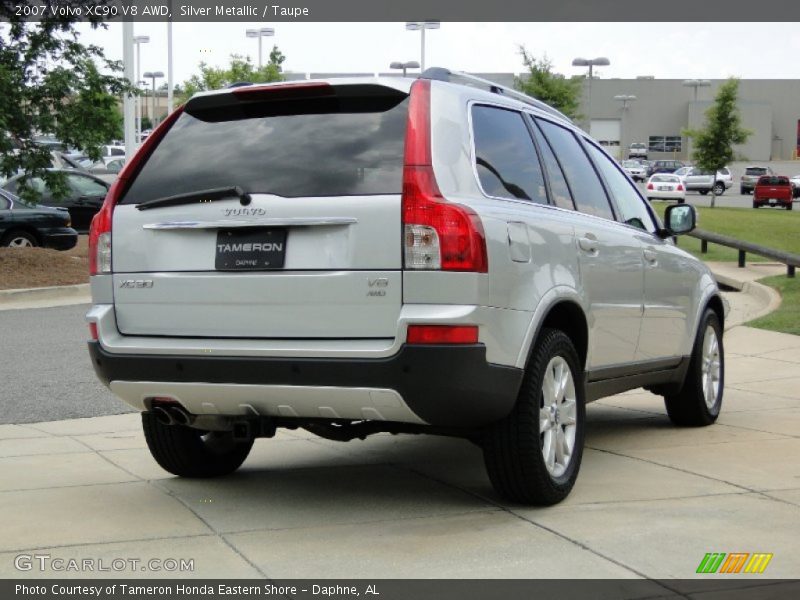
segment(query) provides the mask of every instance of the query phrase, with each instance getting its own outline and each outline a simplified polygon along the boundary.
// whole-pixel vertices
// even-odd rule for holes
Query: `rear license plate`
[[[668,186],[659,186],[658,189],[658,191],[672,191],[672,188]]]
[[[266,270],[281,269],[284,265],[286,242],[286,229],[233,229],[231,230],[219,230],[217,234],[215,266],[216,270]]]

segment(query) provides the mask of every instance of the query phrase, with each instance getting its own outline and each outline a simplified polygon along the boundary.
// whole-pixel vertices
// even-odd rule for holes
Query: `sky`
[[[574,57],[609,57],[611,65],[595,71],[602,78],[630,78],[643,75],[659,78],[800,78],[800,32],[796,23],[442,23],[441,29],[427,31],[426,65],[476,72],[522,72],[518,47],[523,44],[534,56],[549,56],[556,71],[568,75],[579,74],[586,70],[570,66]],[[245,37],[246,28],[270,26],[276,29],[274,38],[264,38],[264,61],[273,42],[287,55],[283,70],[299,72],[386,72],[391,61],[420,60],[420,32],[406,31],[403,23],[177,23],[173,24],[175,83],[180,83],[196,72],[199,61],[224,66],[231,54],[248,55],[257,63],[257,40]],[[166,23],[135,23],[135,35],[150,35],[150,43],[141,46],[142,70],[166,71]],[[83,41],[103,46],[109,59],[122,59],[122,25],[114,22],[107,30],[93,30],[86,24],[79,25]]]

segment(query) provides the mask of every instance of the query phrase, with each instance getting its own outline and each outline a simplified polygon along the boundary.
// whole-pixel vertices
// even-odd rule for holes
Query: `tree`
[[[237,82],[266,83],[283,80],[282,65],[286,58],[277,46],[273,46],[270,56],[270,60],[260,68],[254,65],[249,57],[235,54],[231,55],[228,66],[224,68],[212,67],[202,61],[199,65],[200,73],[194,75],[182,85],[187,98],[197,92],[224,88]]]
[[[9,177],[21,172],[26,175],[19,188],[21,196],[36,202],[40,194],[26,183],[33,177],[41,177],[58,197],[67,193],[66,180],[63,174],[46,171],[51,165],[50,149],[36,142],[36,138],[44,137],[55,138],[67,146],[77,148],[93,159],[99,159],[101,145],[121,134],[121,118],[116,97],[132,89],[128,81],[114,74],[121,71],[121,63],[106,59],[100,47],[82,44],[74,27],[77,16],[68,16],[68,11],[44,12],[38,22],[26,22],[17,12],[13,3],[1,3],[0,20],[8,24],[0,40],[0,176]],[[85,4],[79,0],[62,0],[58,7],[78,8]],[[93,27],[103,26],[101,17],[89,16],[89,21]],[[97,5],[106,4],[110,0],[98,0]]]
[[[582,91],[582,77],[567,78],[561,74],[553,72],[551,60],[545,56],[539,59],[528,53],[524,46],[520,46],[519,52],[522,57],[524,65],[528,71],[527,78],[515,77],[515,88],[557,109],[573,120],[579,118],[580,99]]]
[[[752,132],[742,127],[740,114],[737,105],[739,79],[731,78],[720,87],[713,104],[705,113],[706,119],[705,127],[701,129],[685,129],[682,134],[692,139],[696,142],[692,154],[693,160],[700,169],[715,174],[735,159],[734,145],[743,144],[748,139]],[[711,207],[715,207],[716,191],[712,188]]]

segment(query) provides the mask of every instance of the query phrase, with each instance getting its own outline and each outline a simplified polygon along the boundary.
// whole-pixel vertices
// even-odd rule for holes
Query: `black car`
[[[92,219],[101,207],[110,184],[103,180],[90,174],[69,169],[61,169],[66,175],[66,182],[69,190],[67,197],[56,199],[43,179],[37,177],[29,180],[28,184],[40,192],[39,204],[57,208],[67,208],[72,219],[73,227],[81,233],[87,233]],[[1,188],[16,195],[21,174],[8,180]]]
[[[42,246],[60,250],[67,250],[72,248],[77,244],[78,234],[71,226],[71,220],[68,210],[62,209],[28,205],[18,198],[7,192],[0,192],[0,247],[21,247]]]
[[[653,166],[651,174],[662,173],[673,173],[686,165],[680,161],[674,160],[658,160],[653,163]]]

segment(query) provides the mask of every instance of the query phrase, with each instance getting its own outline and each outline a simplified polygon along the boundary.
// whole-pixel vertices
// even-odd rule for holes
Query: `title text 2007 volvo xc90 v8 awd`
[[[418,78],[363,78],[243,86],[195,96],[169,116],[124,169],[92,225],[90,240],[93,305],[89,313],[91,357],[99,377],[122,399],[142,412],[144,434],[155,460],[170,473],[188,477],[224,476],[242,465],[256,437],[272,437],[277,427],[304,428],[320,436],[343,441],[380,432],[465,436],[482,447],[488,474],[498,493],[513,501],[548,505],[563,499],[573,486],[581,463],[587,402],[640,386],[664,396],[671,421],[684,426],[710,425],[718,417],[723,395],[723,303],[706,266],[675,246],[672,238],[695,227],[694,208],[670,205],[663,225],[623,171],[600,147],[555,110],[531,98],[466,75],[433,68]]]

